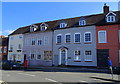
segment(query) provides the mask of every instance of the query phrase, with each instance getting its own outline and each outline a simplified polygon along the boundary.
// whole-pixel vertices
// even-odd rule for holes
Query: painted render
[[[14,60],[14,56],[15,57],[15,61],[20,61],[18,62],[23,63],[24,62],[23,57],[23,50],[22,52],[23,48],[23,42],[24,38],[23,34],[15,34],[17,35],[13,35],[9,36],[9,43],[8,56],[8,60]],[[21,47],[21,50],[20,48],[21,52],[16,51],[20,49],[18,47],[20,43]],[[10,51],[10,46],[13,45],[13,49],[11,53]],[[19,54],[19,58],[18,56]]]
[[[24,34],[24,39],[25,37],[24,44],[24,51],[23,49],[24,53],[24,56],[26,54],[28,62],[28,65],[31,66],[52,66],[52,60],[44,60],[44,51],[52,51],[52,33],[53,35],[52,31],[46,31],[44,32],[36,32],[28,33]],[[35,52],[35,58],[34,59],[30,59],[30,56],[31,52]],[[44,40],[45,36],[46,38],[47,36],[49,41],[47,45],[44,44]],[[42,40],[42,44],[41,45],[37,45],[37,40],[40,39]],[[37,53],[40,53],[41,55],[41,59],[37,60],[39,59],[36,59]],[[31,40],[34,39],[35,39],[36,42],[35,45],[31,45]]]
[[[96,34],[96,30],[95,26],[86,26],[84,27],[79,27],[64,29],[54,30],[54,36],[53,51],[53,65],[56,66],[60,65],[60,58],[61,60],[60,55],[60,48],[62,47],[66,47],[67,49],[66,65],[77,66],[97,66],[96,46],[96,36],[95,38]],[[84,33],[86,32],[91,32],[92,34],[92,42],[89,44],[85,44],[84,39]],[[92,61],[85,61],[84,59],[85,55],[84,51],[85,53],[85,50],[91,50],[92,52]],[[81,61],[75,61],[74,58],[74,51],[76,50],[80,50],[81,54]],[[74,34],[76,33],[80,33],[81,35],[81,42],[77,44],[78,43],[74,43]],[[71,43],[65,43],[65,34],[66,34],[69,33],[71,34]],[[59,34],[63,35],[62,36],[62,43],[60,44],[56,44],[56,36]]]

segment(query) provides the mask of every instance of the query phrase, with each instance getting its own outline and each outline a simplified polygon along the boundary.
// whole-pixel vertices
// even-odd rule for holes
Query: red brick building
[[[107,66],[107,58],[109,57],[111,60],[113,64],[113,66],[120,66],[120,11],[114,11],[116,12],[109,11],[109,6],[106,6],[106,3],[103,10],[104,10],[104,15],[103,20],[98,23],[96,27],[96,35],[97,39],[96,37],[97,51],[97,58],[98,66],[103,67]]]
[[[8,50],[8,37],[0,36],[0,60],[7,60]]]

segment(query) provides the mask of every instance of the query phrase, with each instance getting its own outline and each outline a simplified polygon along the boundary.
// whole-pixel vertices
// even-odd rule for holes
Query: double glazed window
[[[92,61],[92,51],[90,50],[86,50],[85,53],[85,61]]]
[[[91,33],[92,32],[86,32],[84,37],[84,41],[87,42],[92,42]]]
[[[56,43],[60,44],[58,43],[61,43],[61,39],[62,39],[61,35],[57,35],[56,42]]]
[[[70,34],[66,34],[65,37],[65,41],[66,43],[70,43],[71,41],[71,35]]]
[[[106,43],[106,31],[99,31],[98,34],[98,42],[101,43]]]
[[[38,45],[42,45],[42,40],[40,38],[38,41]]]
[[[81,39],[80,41],[81,38],[80,33],[75,33],[74,40],[75,43],[80,43]]]
[[[60,23],[60,28],[64,28],[68,25],[66,23]]]
[[[74,55],[75,58],[73,59],[77,60],[81,60],[80,54],[80,50],[76,50],[75,52],[74,50],[74,52],[75,57]]]

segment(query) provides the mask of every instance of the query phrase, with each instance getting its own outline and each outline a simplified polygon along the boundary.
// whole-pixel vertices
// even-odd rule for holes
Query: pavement
[[[43,71],[57,72],[58,71],[63,72],[61,71],[72,72],[70,71],[75,72],[89,72],[102,73],[109,73],[109,70],[104,68],[95,68],[91,67],[93,68],[88,67],[90,68],[86,67],[44,67],[36,66],[38,67],[34,66],[36,67],[33,66],[31,67],[29,67],[25,70],[32,71],[38,71],[45,70]]]

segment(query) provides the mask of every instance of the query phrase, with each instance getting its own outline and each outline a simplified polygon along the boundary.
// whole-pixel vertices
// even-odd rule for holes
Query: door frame
[[[62,62],[61,57],[61,51],[63,48],[62,48],[60,49],[59,50],[59,65],[61,65],[61,60]],[[67,65],[67,48],[66,50],[64,47],[65,53],[65,65]]]

